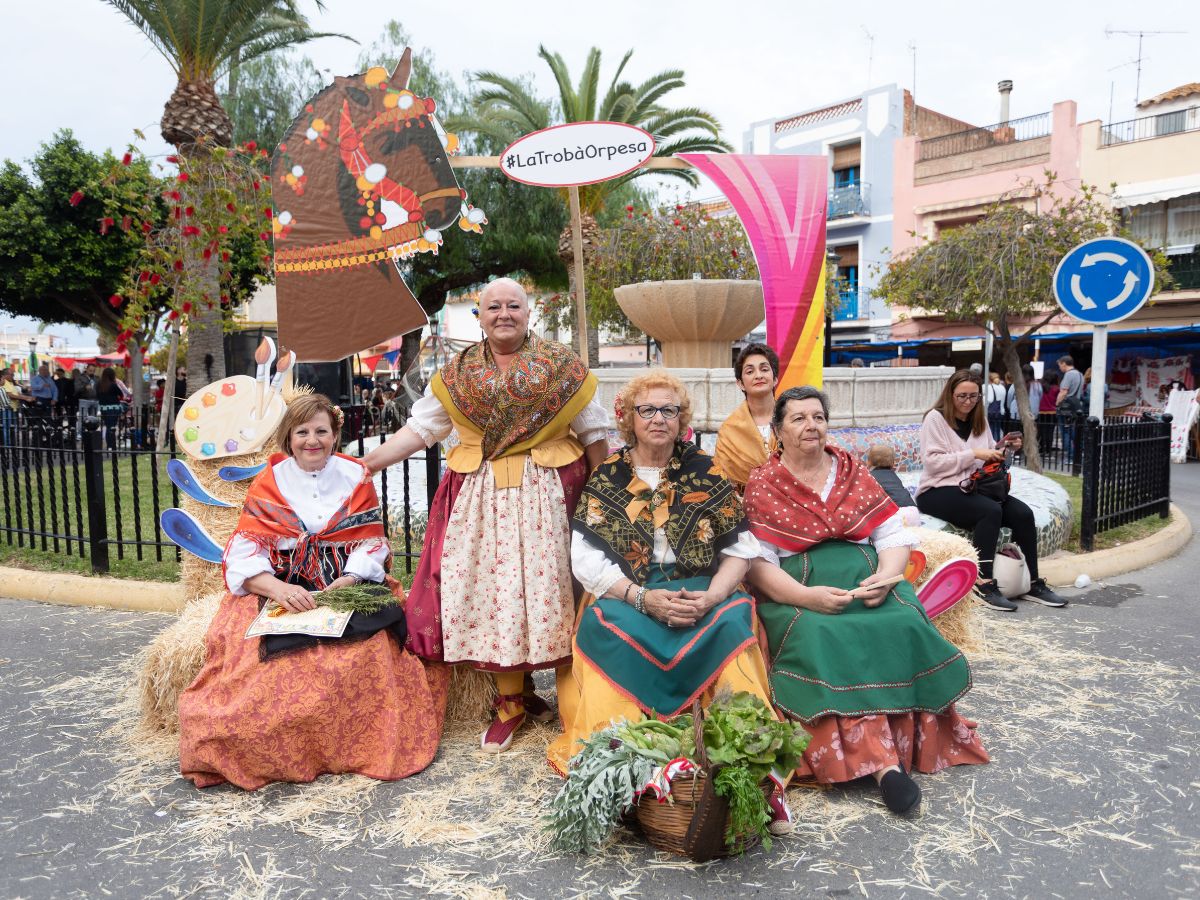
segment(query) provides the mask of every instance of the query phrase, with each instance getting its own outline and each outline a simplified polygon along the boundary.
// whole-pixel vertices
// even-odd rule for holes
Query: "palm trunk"
[[[187,322],[188,343],[186,361],[188,376],[187,388],[190,395],[210,383],[223,379],[226,375],[224,344],[224,316],[219,300],[221,292],[219,271],[216,256],[206,260],[203,256],[203,244],[197,239],[183,239],[184,268],[180,282],[180,293],[192,301],[192,309]],[[205,199],[203,193],[211,179],[204,170],[206,150],[197,147],[189,167],[193,177],[183,185],[184,204],[201,211]],[[180,147],[181,156],[191,148]]]

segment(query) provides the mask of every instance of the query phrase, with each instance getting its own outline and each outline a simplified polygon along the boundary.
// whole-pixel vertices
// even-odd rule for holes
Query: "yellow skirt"
[[[617,690],[601,670],[593,666],[581,655],[572,640],[573,664],[557,669],[557,692],[560,715],[565,731],[547,749],[548,763],[561,775],[565,775],[570,758],[581,748],[581,742],[597,731],[618,720],[638,721],[645,717],[638,705]],[[707,707],[716,693],[724,689],[734,692],[747,691],[761,698],[768,707],[772,706],[766,668],[760,646],[755,642],[726,664],[712,684],[701,696],[701,707]],[[589,595],[581,605],[580,612],[594,601]],[[755,617],[755,629],[757,635],[758,623]]]

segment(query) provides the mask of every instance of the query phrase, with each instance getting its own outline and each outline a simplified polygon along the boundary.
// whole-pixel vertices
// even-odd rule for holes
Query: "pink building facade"
[[[901,253],[926,240],[935,240],[944,231],[976,221],[997,201],[1017,202],[1031,209],[1077,192],[1081,183],[1081,144],[1075,101],[1056,102],[1051,112],[924,139],[910,134],[895,143],[892,255]],[[983,328],[967,323],[947,323],[940,316],[919,309],[894,308],[892,339],[981,337]],[[1065,316],[1051,323],[1046,331],[1071,331],[1077,323]],[[1047,171],[1057,176],[1049,192],[1039,196],[1035,186],[1045,186]]]

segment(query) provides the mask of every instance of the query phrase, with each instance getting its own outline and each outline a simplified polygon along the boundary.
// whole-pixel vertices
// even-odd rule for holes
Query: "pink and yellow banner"
[[[714,181],[736,210],[753,248],[763,287],[768,344],[779,354],[781,369],[778,390],[805,384],[818,387],[822,385],[828,160],[822,156],[716,154],[678,154]]]

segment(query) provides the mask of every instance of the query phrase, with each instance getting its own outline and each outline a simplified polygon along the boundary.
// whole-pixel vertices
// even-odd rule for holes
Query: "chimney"
[[[1010,96],[1013,86],[1012,80],[1005,79],[998,82],[998,88],[1000,95],[1000,113],[999,122],[1002,126],[1008,123],[1010,115]]]

